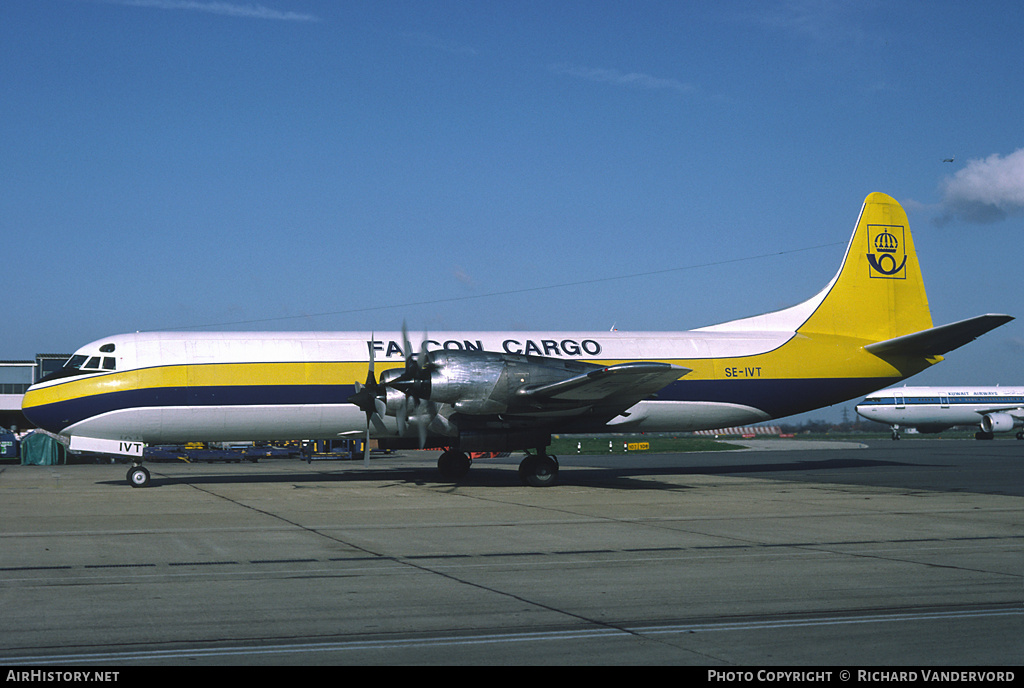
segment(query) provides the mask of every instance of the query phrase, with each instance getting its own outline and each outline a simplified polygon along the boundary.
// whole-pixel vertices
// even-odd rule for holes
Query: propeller
[[[375,374],[375,356],[373,344],[373,334],[368,344],[369,352],[369,367],[365,385],[355,381],[355,393],[346,400],[363,410],[367,417],[366,437],[364,447],[364,466],[369,467],[370,435],[371,424],[382,434],[386,433],[386,427],[383,421],[383,417],[386,413],[386,404],[381,398],[381,394],[386,394],[385,386],[377,382]]]
[[[367,416],[366,445],[364,449],[364,466],[369,464],[369,442],[371,425],[381,434],[387,434],[387,428],[383,421],[388,409],[387,396],[389,387],[402,393],[395,412],[400,436],[404,436],[410,423],[416,426],[421,449],[425,446],[429,427],[438,414],[439,406],[430,399],[431,373],[436,367],[431,360],[427,347],[426,333],[418,354],[414,353],[408,335],[406,325],[403,321],[402,332],[405,366],[397,377],[392,370],[383,372],[379,382],[375,375],[375,356],[372,334],[369,344],[369,369],[365,383],[355,382],[355,392],[346,400],[361,409]]]
[[[402,333],[405,356],[405,369],[397,378],[388,381],[386,385],[403,392],[404,396],[397,413],[400,431],[403,435],[410,417],[417,428],[421,448],[425,446],[429,426],[438,412],[437,404],[430,400],[430,373],[434,367],[427,350],[427,337],[425,333],[419,354],[414,354],[408,335],[406,325],[403,321]]]

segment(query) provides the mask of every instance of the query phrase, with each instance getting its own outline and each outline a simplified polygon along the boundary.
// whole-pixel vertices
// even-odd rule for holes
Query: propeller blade
[[[383,424],[376,416],[379,400],[376,393],[375,364],[375,353],[373,343],[376,334],[372,332],[370,342],[368,343],[369,355],[369,366],[367,380],[367,386],[369,387],[372,379],[374,386],[371,403],[369,404],[370,410],[367,410],[367,425],[366,436],[364,446],[364,468],[369,468],[370,434],[370,426],[372,421]]]
[[[413,412],[413,424],[415,425],[419,441],[419,446],[421,449],[425,447],[427,432],[427,424],[424,420],[424,414],[421,412],[422,402],[414,403]]]
[[[425,447],[429,427],[438,413],[438,408],[437,404],[429,400],[414,400],[413,413],[413,422],[416,427],[419,440],[419,445],[421,449]]]
[[[411,372],[415,373],[415,360],[412,352],[412,348],[408,336],[406,322],[403,320],[402,330],[403,348],[406,372]]]
[[[407,400],[404,394],[399,403],[399,407],[396,415],[398,424],[399,434],[403,437],[406,432],[408,415]]]
[[[368,423],[364,447],[364,459],[363,463],[365,468],[369,468],[369,462],[370,440],[370,431]]]
[[[386,434],[387,428],[382,419],[386,414],[386,402],[380,398],[381,392],[385,391],[385,386],[377,381],[375,374],[375,352],[373,344],[375,334],[371,334],[371,338],[368,343],[369,355],[369,363],[366,383],[354,382],[355,393],[346,400],[356,405],[366,414],[366,439],[364,447],[364,467],[369,465],[371,426],[381,434]]]
[[[427,436],[427,424],[421,420],[417,425],[418,429],[419,445],[420,449],[426,448],[425,447]]]
[[[429,362],[429,355],[427,349],[427,342],[428,336],[425,331],[422,342],[419,355],[417,361],[418,368],[422,371],[428,370]]]
[[[429,399],[431,378],[430,373],[434,367],[427,348],[428,336],[425,331],[418,353],[414,353],[408,334],[407,324],[403,320],[402,329],[402,339],[405,364],[404,370],[396,377],[389,376],[385,382],[382,376],[382,386],[395,389],[402,393],[396,413],[400,436],[406,436],[410,422],[415,425],[421,448],[425,446],[430,424],[437,415],[437,405]]]

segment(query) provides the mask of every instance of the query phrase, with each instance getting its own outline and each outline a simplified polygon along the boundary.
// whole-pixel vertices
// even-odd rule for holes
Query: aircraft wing
[[[867,345],[863,348],[873,354],[881,356],[894,355],[934,356],[944,354],[968,343],[980,336],[1014,319],[1012,316],[1000,314],[987,314],[972,318]]]
[[[1020,407],[1014,408],[1007,408],[1006,406],[998,407],[999,406],[990,408],[977,409],[977,413],[984,415],[988,415],[994,413],[1005,413],[1019,420],[1024,420],[1024,408]]]
[[[546,402],[561,405],[568,403],[577,405],[582,404],[621,405],[623,410],[654,393],[688,373],[690,369],[672,364],[657,362],[627,362],[598,369],[553,383],[523,388],[515,392],[520,401],[543,406]]]

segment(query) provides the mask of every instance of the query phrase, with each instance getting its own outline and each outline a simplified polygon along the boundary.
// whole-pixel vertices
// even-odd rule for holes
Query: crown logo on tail
[[[869,277],[883,279],[906,279],[904,269],[907,258],[901,239],[905,228],[901,226],[890,226],[868,225],[870,247],[875,252],[868,251],[867,256],[870,267]]]
[[[880,253],[895,253],[899,248],[899,242],[895,235],[886,230],[877,235],[874,241],[875,250]]]

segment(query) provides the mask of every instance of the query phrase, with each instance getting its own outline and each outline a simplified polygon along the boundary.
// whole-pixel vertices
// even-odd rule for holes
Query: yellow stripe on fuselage
[[[22,408],[32,408],[60,402],[113,393],[163,388],[298,385],[351,385],[356,380],[365,380],[368,364],[360,362],[289,362],[285,363],[235,363],[159,366],[65,379],[56,384],[32,388],[25,396]],[[383,365],[378,370],[395,367]]]
[[[186,366],[161,366],[95,375],[67,378],[54,384],[32,387],[26,394],[23,401],[23,408],[30,408],[93,396],[142,389],[149,389],[187,386],[187,377]]]
[[[290,362],[286,363],[226,363],[180,366],[187,370],[188,386],[205,387],[261,385],[267,386],[284,385],[351,385],[355,380],[364,381],[369,365],[363,362]],[[386,369],[401,366],[393,365],[383,365],[376,368],[378,374]]]

